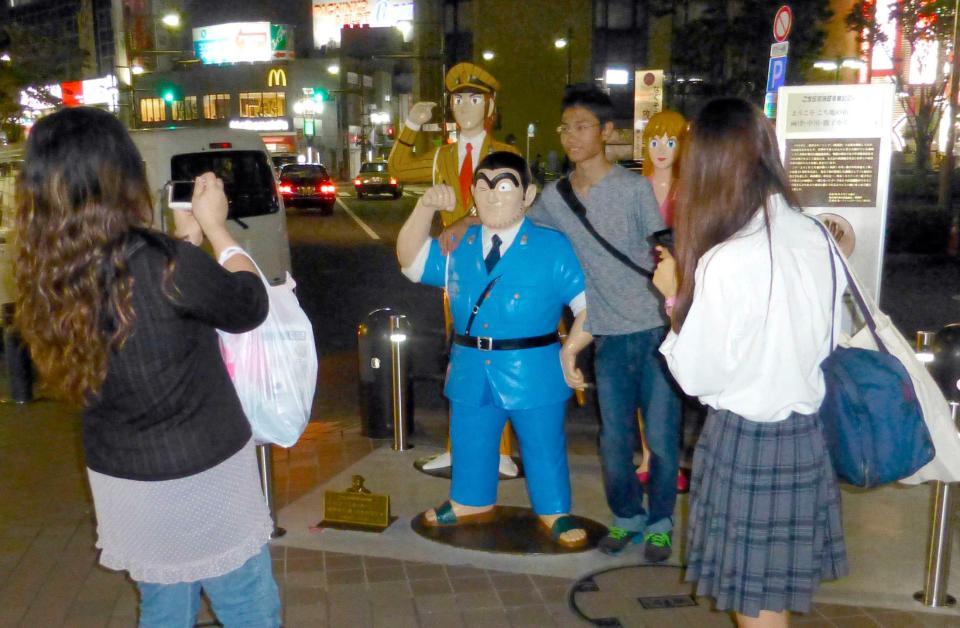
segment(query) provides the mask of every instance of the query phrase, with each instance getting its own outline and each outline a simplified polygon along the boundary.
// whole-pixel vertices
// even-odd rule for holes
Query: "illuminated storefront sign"
[[[73,81],[49,85],[39,88],[31,88],[21,91],[20,103],[25,109],[27,115],[40,113],[61,104],[68,107],[87,105],[106,105],[110,111],[116,111],[117,105],[118,93],[115,76],[109,75],[105,77],[80,81]]]
[[[290,127],[289,120],[282,118],[276,118],[272,119],[232,119],[228,126],[233,129],[260,131],[288,131]]]
[[[314,44],[316,48],[340,42],[340,29],[346,25],[367,25],[373,27],[394,27],[401,26],[405,23],[412,23],[414,18],[414,2],[410,0],[313,0],[313,10]]]
[[[289,26],[264,22],[240,22],[216,25],[193,29],[193,39],[196,56],[205,64],[218,64],[252,62],[268,62],[274,59],[288,59],[294,57],[293,48],[292,33]]]
[[[267,80],[268,87],[283,86],[283,87],[287,86],[287,79],[285,71],[283,68],[271,68],[268,72],[268,82]]]

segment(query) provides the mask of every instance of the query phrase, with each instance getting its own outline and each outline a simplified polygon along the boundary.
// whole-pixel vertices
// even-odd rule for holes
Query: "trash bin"
[[[948,401],[960,401],[960,324],[955,323],[946,326],[935,334],[932,344],[932,350],[933,360],[930,366],[931,374],[943,392]]]
[[[11,326],[7,326],[4,330],[3,338],[4,354],[8,377],[10,398],[17,403],[25,403],[33,400],[34,371],[28,348],[23,342],[18,331]]]
[[[358,327],[357,333],[358,345],[359,397],[362,419],[362,434],[372,438],[391,438],[393,434],[393,368],[391,330],[391,317],[404,315],[390,308],[380,308],[369,313]],[[409,330],[406,340],[397,340],[401,345],[399,371],[404,380],[400,382],[403,393],[403,405],[407,436],[414,432],[413,391],[411,372],[411,352],[406,346],[409,342]]]

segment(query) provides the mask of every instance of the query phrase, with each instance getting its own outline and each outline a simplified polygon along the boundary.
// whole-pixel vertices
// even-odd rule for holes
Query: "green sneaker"
[[[659,563],[669,558],[672,552],[672,532],[654,532],[644,536],[644,556],[647,561],[653,563]]]
[[[642,538],[639,531],[632,531],[616,526],[612,526],[608,529],[608,533],[598,544],[598,550],[608,555],[619,555],[629,544],[639,542]]]

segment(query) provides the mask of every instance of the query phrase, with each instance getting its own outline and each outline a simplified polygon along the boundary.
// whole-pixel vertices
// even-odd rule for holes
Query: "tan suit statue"
[[[495,95],[500,86],[498,81],[485,70],[472,63],[460,63],[451,68],[445,78],[445,86],[450,95],[450,107],[458,127],[458,141],[425,151],[421,154],[414,154],[413,145],[422,125],[429,121],[436,104],[431,102],[419,102],[413,106],[389,156],[388,167],[391,175],[404,183],[425,183],[450,185],[455,190],[457,201],[455,210],[441,213],[444,226],[448,226],[470,213],[473,207],[470,186],[476,165],[491,151],[507,151],[520,154],[515,147],[492,139],[491,129],[495,110]]]

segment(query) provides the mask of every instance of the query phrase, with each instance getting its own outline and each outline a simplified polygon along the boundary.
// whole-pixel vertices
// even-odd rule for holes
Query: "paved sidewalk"
[[[0,404],[0,494],[4,499],[0,503],[0,626],[48,627],[135,626],[137,602],[134,586],[125,576],[102,569],[96,565],[94,520],[80,456],[79,423],[75,409],[42,399],[28,405]],[[585,626],[567,607],[567,592],[573,580],[456,566],[441,566],[383,558],[274,546],[273,551],[275,573],[283,594],[285,626],[361,627],[366,626]],[[355,420],[313,422],[296,448],[275,451],[275,486],[278,508],[304,495],[385,443],[363,437]],[[866,626],[956,626],[956,617],[819,604],[811,615],[796,617],[796,625],[852,628]],[[437,440],[441,431],[434,425],[424,425],[417,438]],[[727,616],[714,612],[703,626],[731,625]],[[575,448],[591,447],[589,428],[577,434]],[[213,626],[208,613],[200,621]]]

